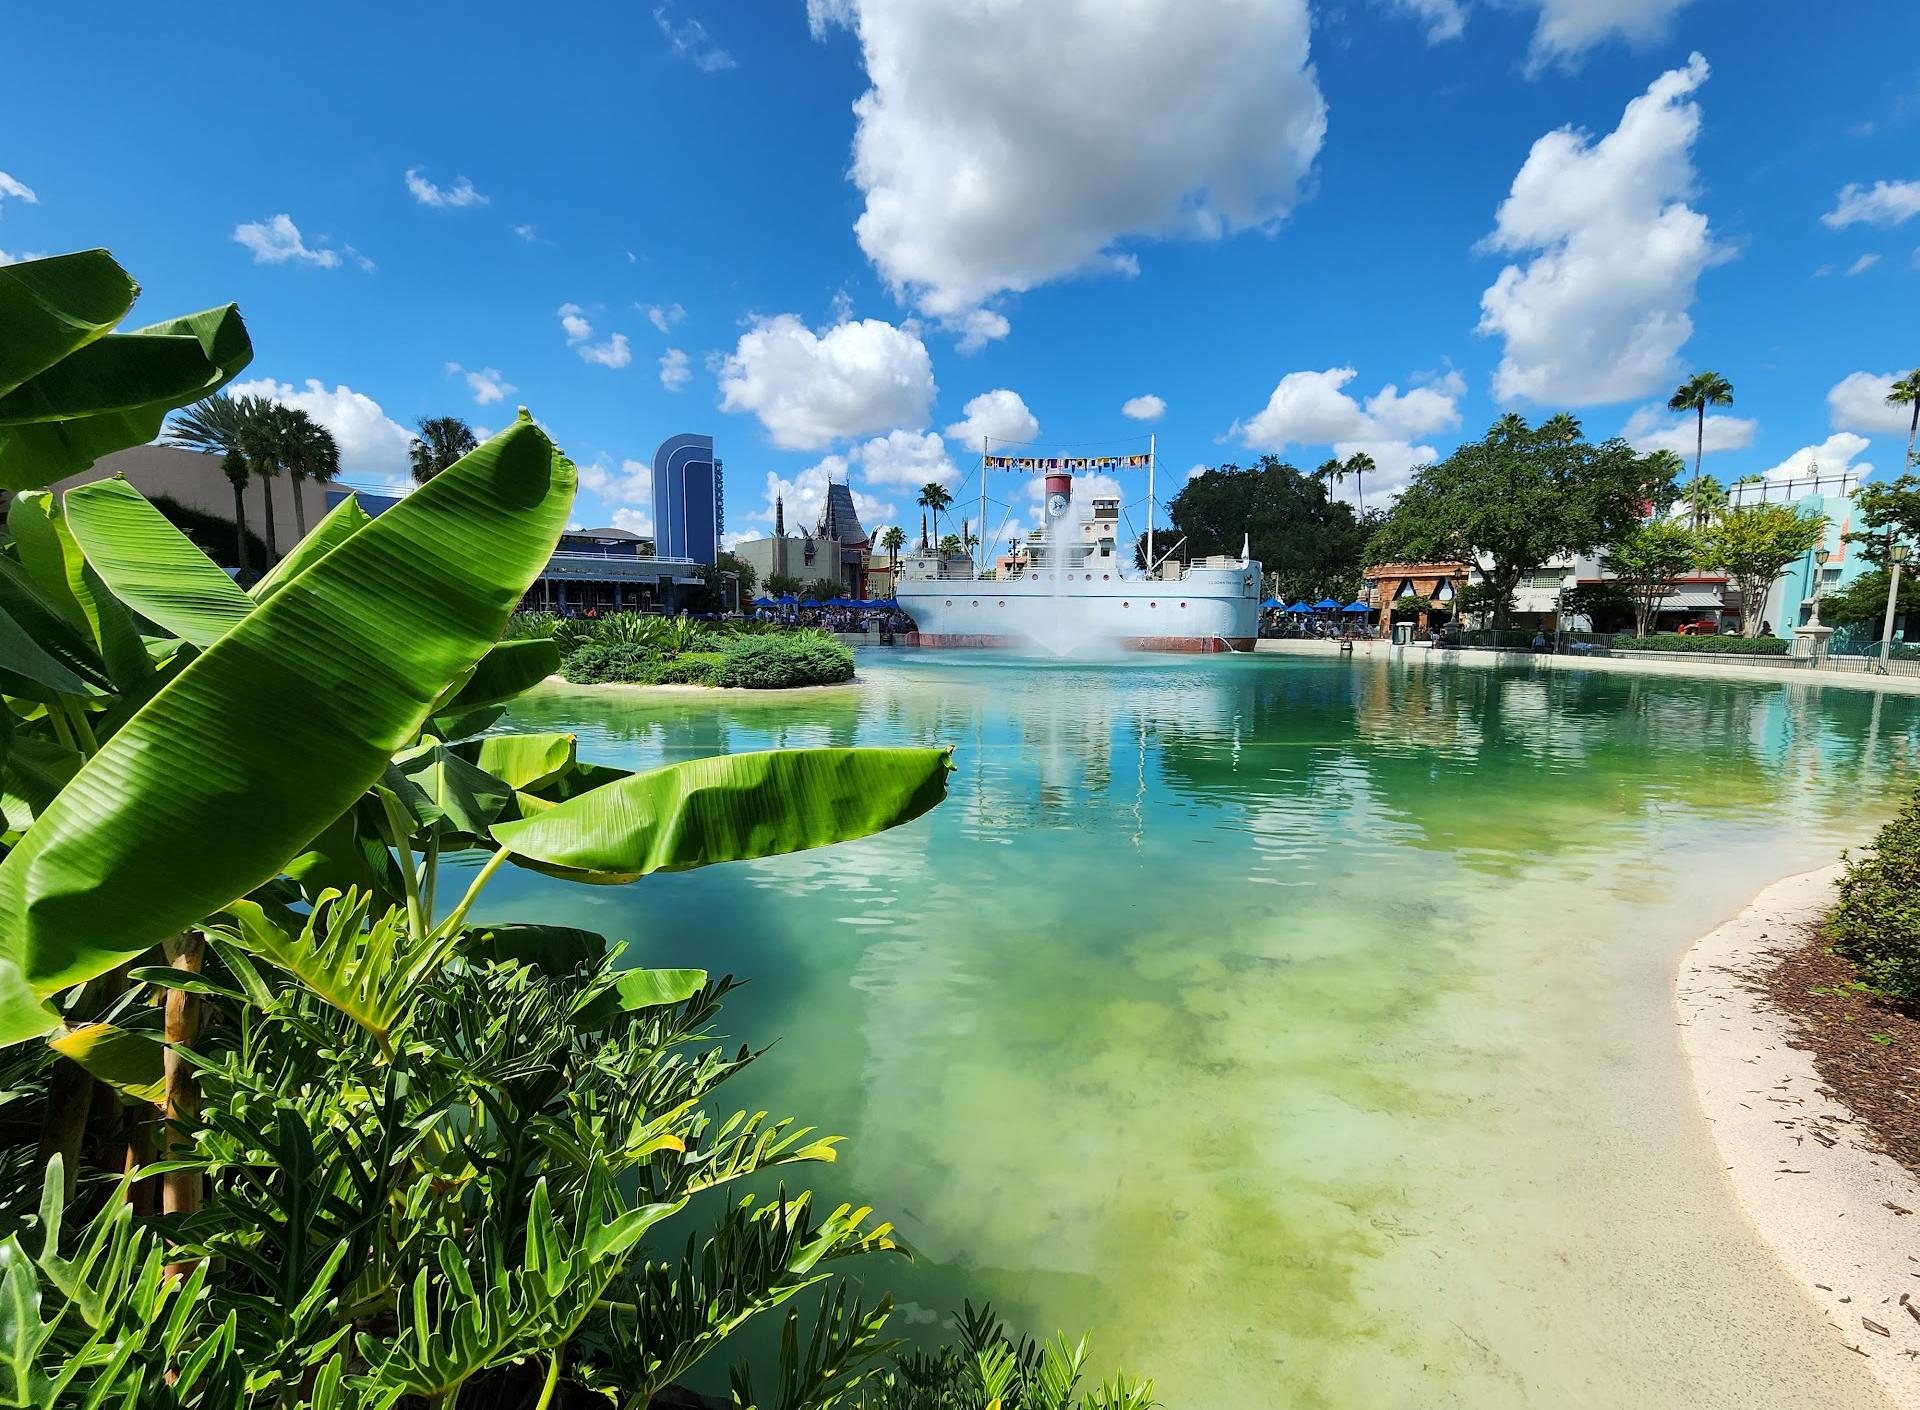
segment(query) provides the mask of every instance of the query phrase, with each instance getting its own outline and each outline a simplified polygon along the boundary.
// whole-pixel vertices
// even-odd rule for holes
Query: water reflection
[[[1665,990],[1678,946],[1772,877],[1818,861],[1868,828],[1911,783],[1917,730],[1913,703],[1800,687],[1291,660],[1151,660],[1106,667],[958,654],[863,658],[858,687],[791,698],[548,691],[515,710],[515,727],[577,729],[583,756],[639,767],[720,751],[830,744],[951,743],[958,764],[949,802],[906,829],[835,849],[598,890],[517,874],[490,900],[497,913],[585,924],[638,940],[637,958],[752,975],[727,1012],[740,1037],[782,1040],[741,1094],[849,1134],[844,1162],[820,1177],[823,1193],[882,1198],[919,1253],[887,1283],[925,1309],[985,1295],[1039,1327],[1098,1327],[1102,1349],[1156,1374],[1172,1405],[1554,1405],[1559,1376],[1621,1404],[1848,1404],[1844,1367],[1831,1367],[1768,1263],[1730,1212],[1675,1061]],[[1787,1356],[1771,1402],[1732,1375],[1698,1381],[1715,1356],[1755,1361]],[[1711,1353],[1671,1336],[1674,1299],[1724,1309]],[[1575,1317],[1560,1311],[1570,1249],[1602,1266]],[[1748,1250],[1675,1272],[1658,1252],[1690,1239]]]

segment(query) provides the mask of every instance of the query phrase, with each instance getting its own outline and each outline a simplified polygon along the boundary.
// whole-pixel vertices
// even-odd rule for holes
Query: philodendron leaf
[[[771,856],[866,836],[917,818],[944,798],[952,751],[944,748],[831,748],[772,751],[714,756],[625,777],[528,816],[494,825],[492,837],[518,861],[592,881],[625,882],[656,871],[689,869],[719,862]]]
[[[0,325],[7,333],[0,341],[0,396],[5,394],[88,343],[110,332],[131,309],[140,288],[103,248],[0,266]]]
[[[42,996],[99,974],[262,885],[363,794],[419,729],[445,686],[481,658],[549,557],[564,527],[576,484],[573,467],[525,417],[336,547],[181,670],[95,754],[0,864],[0,967],[11,962]],[[0,1043],[46,1031],[0,1022]]]
[[[68,490],[64,499],[67,526],[87,560],[118,599],[164,629],[200,648],[210,646],[254,610],[255,601],[127,481],[117,476]]]
[[[168,412],[216,392],[252,360],[251,342],[236,306],[227,305],[137,330],[96,338],[0,397],[0,489],[38,488],[84,468],[108,453],[154,440]]]

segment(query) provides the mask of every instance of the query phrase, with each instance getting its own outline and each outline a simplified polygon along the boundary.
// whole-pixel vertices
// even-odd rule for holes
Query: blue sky
[[[728,529],[762,532],[776,488],[795,522],[816,507],[827,478],[849,477],[870,524],[916,523],[915,486],[939,476],[975,503],[980,433],[1089,453],[1159,440],[1165,498],[1191,467],[1275,451],[1303,466],[1361,447],[1379,462],[1370,501],[1507,409],[1577,412],[1592,433],[1692,448],[1659,407],[1684,373],[1711,366],[1735,383],[1737,404],[1710,428],[1708,468],[1725,479],[1785,467],[1898,466],[1905,423],[1877,403],[1881,379],[1920,360],[1920,5],[1894,0],[1831,7],[1731,0],[989,0],[673,0],[668,4],[363,6],[344,0],[320,17],[235,8],[184,24],[151,5],[17,7],[0,101],[0,258],[105,244],[143,282],[145,319],[237,300],[255,336],[254,389],[300,402],[335,428],[358,484],[397,478],[415,418],[451,412],[496,428],[524,402],[584,468],[579,521],[650,525],[644,462],[669,434],[710,431],[726,463]],[[1024,523],[1033,506],[1023,481],[995,477],[990,529]],[[1138,525],[1145,483],[1122,483]]]

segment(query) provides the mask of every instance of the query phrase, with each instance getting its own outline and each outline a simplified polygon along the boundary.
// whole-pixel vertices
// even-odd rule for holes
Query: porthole
[[[997,607],[1004,608],[1005,604],[1005,600],[1001,600],[997,603]]]
[[[1157,602],[1149,602],[1149,609],[1157,608]]]
[[[1183,610],[1187,608],[1187,604],[1188,603],[1184,602],[1179,603],[1179,608]]]
[[[974,600],[971,604],[972,607],[977,608],[979,604],[978,600]]]
[[[1110,575],[1106,574],[1102,574],[1101,581],[1110,581]]]
[[[1121,605],[1124,609],[1130,606],[1130,602],[1123,601]]]
[[[954,604],[951,599],[945,600],[945,605],[950,607]]]

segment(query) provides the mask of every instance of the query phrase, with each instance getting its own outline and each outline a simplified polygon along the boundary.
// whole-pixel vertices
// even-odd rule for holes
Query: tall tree
[[[1678,387],[1668,403],[1669,409],[1679,411],[1694,410],[1697,416],[1695,457],[1691,494],[1693,527],[1698,530],[1703,522],[1698,492],[1704,445],[1704,420],[1708,407],[1718,405],[1731,405],[1733,401],[1733,386],[1723,377],[1714,371],[1703,371],[1696,374]]]
[[[1343,461],[1336,457],[1328,459],[1319,466],[1314,473],[1316,479],[1340,483],[1349,477],[1355,478],[1356,486],[1356,496],[1359,515],[1363,520],[1365,515],[1363,478],[1365,474],[1374,472],[1377,468],[1376,462],[1365,451],[1356,451]]]
[[[1345,601],[1353,595],[1360,582],[1365,531],[1353,506],[1332,496],[1322,475],[1306,474],[1268,454],[1249,468],[1230,463],[1202,472],[1189,480],[1168,504],[1168,514],[1190,557],[1229,555],[1237,558],[1244,540],[1265,571],[1276,578],[1281,595],[1292,598],[1334,595]]]
[[[1585,553],[1619,539],[1642,519],[1645,506],[1670,502],[1672,464],[1659,456],[1640,456],[1618,437],[1595,445],[1555,422],[1537,431],[1511,413],[1497,421],[1480,440],[1462,445],[1443,461],[1419,470],[1367,544],[1368,561],[1453,561],[1477,566],[1488,590],[1496,628],[1508,626],[1514,593],[1525,573],[1563,556]]]
[[[939,513],[952,503],[952,494],[938,482],[928,482],[920,490],[916,500],[917,505],[931,511],[933,518],[933,527],[936,540],[939,536]],[[926,534],[923,527],[923,541]]]
[[[1909,473],[1916,468],[1915,461],[1916,434],[1920,432],[1920,369],[1915,369],[1894,382],[1885,398],[1888,405],[1912,407],[1906,462],[1906,468]]]
[[[233,491],[236,532],[236,566],[243,575],[249,570],[247,546],[248,529],[245,508],[244,495],[251,473],[244,458],[237,449],[229,449],[222,454],[221,468]]]
[[[472,429],[463,419],[453,416],[422,418],[417,422],[418,434],[409,447],[411,474],[416,483],[424,484],[478,447],[478,441]]]
[[[902,528],[896,524],[886,529],[881,536],[880,545],[888,554],[889,574],[897,577],[898,551],[904,546],[906,537]]]
[[[275,404],[269,413],[267,436],[271,455],[287,475],[292,495],[297,538],[304,540],[307,532],[303,487],[307,480],[326,481],[337,475],[339,468],[339,448],[330,431],[301,409]]]
[[[251,475],[261,479],[265,514],[265,537],[269,566],[278,559],[270,480],[278,472],[272,427],[274,404],[258,396],[231,396],[221,393],[194,404],[173,416],[168,429],[168,443],[222,457],[224,471],[228,456],[239,456]],[[244,536],[244,518],[238,527]]]
[[[1638,636],[1646,636],[1663,598],[1674,589],[1676,580],[1696,566],[1699,554],[1698,536],[1687,525],[1656,519],[1628,527],[1603,549],[1602,565],[1630,597]]]
[[[1783,504],[1762,503],[1728,510],[1702,534],[1700,560],[1704,566],[1725,573],[1740,593],[1742,635],[1756,637],[1768,594],[1789,563],[1810,551],[1821,541],[1827,521],[1823,516],[1803,515]]]

